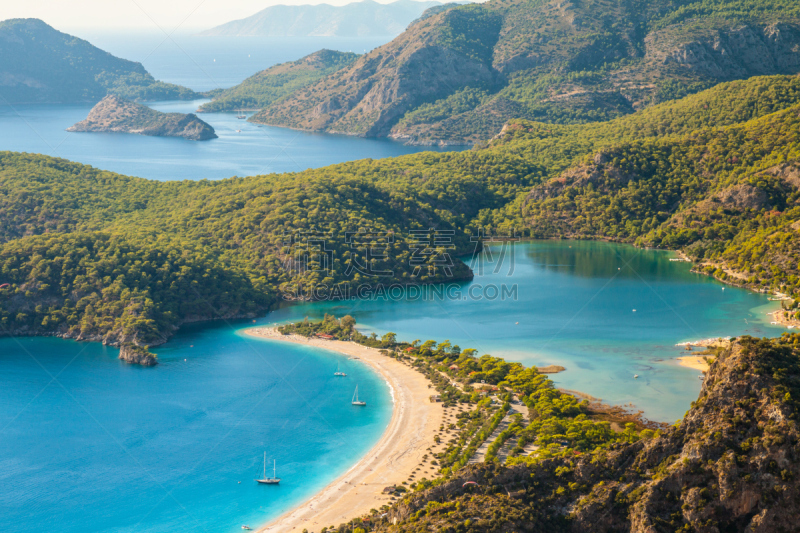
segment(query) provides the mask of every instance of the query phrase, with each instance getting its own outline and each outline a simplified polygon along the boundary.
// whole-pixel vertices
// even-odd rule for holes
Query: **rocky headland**
[[[112,132],[131,133],[152,136],[177,137],[198,141],[207,140],[217,138],[215,131],[211,126],[193,114],[165,113],[154,110],[148,107],[113,95],[108,95],[92,108],[87,118],[66,130],[72,132]]]

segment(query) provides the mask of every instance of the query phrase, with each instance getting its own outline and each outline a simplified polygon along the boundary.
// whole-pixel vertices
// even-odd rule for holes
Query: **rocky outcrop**
[[[742,25],[714,31],[697,31],[687,39],[686,24],[677,25],[655,33],[645,38],[646,59],[652,63],[678,66],[690,69],[696,74],[723,80],[778,73],[796,73],[800,67],[800,26],[794,24],[777,23],[769,25]]]
[[[86,120],[79,122],[66,130],[72,132],[112,132],[131,133],[152,136],[178,137],[186,139],[198,141],[218,138],[213,128],[194,114],[164,113],[152,109],[140,104],[129,101],[113,95],[108,95],[92,108]]]
[[[800,189],[800,163],[793,161],[795,162],[782,163],[763,171],[763,174],[779,178],[784,184],[796,189]]]
[[[631,181],[632,177],[613,165],[608,165],[604,152],[600,152],[595,156],[594,164],[581,166],[570,169],[544,183],[533,188],[526,197],[526,201],[540,201],[561,195],[566,189],[576,187],[584,187],[590,183],[606,191],[626,186]]]
[[[699,397],[682,421],[655,437],[580,457],[549,460],[528,466],[502,467],[487,465],[468,467],[438,486],[411,496],[390,509],[376,531],[460,531],[461,524],[473,524],[477,531],[629,532],[654,533],[683,530],[707,533],[796,531],[796,518],[800,509],[800,448],[798,396],[800,392],[800,334],[772,340],[745,337],[735,341],[712,362]]]
[[[712,200],[725,206],[740,209],[751,209],[758,210],[768,206],[768,196],[764,190],[748,184],[743,184],[728,188],[713,196]]]
[[[154,366],[158,364],[157,356],[149,351],[146,347],[142,347],[130,344],[127,344],[120,347],[119,359],[131,364],[138,364],[144,366]]]

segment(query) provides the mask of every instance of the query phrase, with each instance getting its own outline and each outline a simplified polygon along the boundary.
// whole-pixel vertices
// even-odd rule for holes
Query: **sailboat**
[[[273,466],[273,477],[269,478],[266,475],[266,451],[264,454],[264,467],[262,477],[261,479],[256,479],[257,482],[261,484],[279,484],[280,479],[276,477],[276,471],[275,460]]]
[[[247,118],[243,111],[239,110],[237,116],[238,119],[245,119]]]
[[[352,405],[361,406],[366,406],[366,402],[362,401],[359,401],[358,394],[358,386],[356,386],[354,395],[352,401]]]
[[[337,370],[334,374],[334,376],[342,377],[346,377],[347,374],[343,372],[340,371],[339,365],[337,362]]]

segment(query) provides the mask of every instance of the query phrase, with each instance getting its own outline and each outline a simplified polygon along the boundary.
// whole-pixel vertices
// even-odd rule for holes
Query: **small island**
[[[160,112],[143,105],[129,101],[114,95],[108,95],[92,108],[86,120],[79,122],[66,130],[72,132],[113,132],[132,133],[151,136],[178,137],[191,140],[199,141],[217,138],[214,128],[193,114],[169,113]]]
[[[138,364],[144,366],[156,366],[158,363],[157,356],[149,351],[148,348],[130,344],[128,344],[120,347],[119,359],[131,364]]]

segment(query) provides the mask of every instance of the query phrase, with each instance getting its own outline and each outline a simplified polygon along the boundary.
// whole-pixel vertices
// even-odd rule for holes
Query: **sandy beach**
[[[709,365],[705,356],[683,356],[677,358],[679,364],[682,366],[698,370],[704,372],[708,371]]]
[[[787,328],[788,329],[800,329],[800,321],[788,317],[788,312],[783,309],[778,310],[767,314],[772,317],[773,325],[779,325]]]
[[[428,397],[436,391],[428,387],[430,383],[423,375],[404,363],[380,354],[378,350],[353,343],[334,340],[311,339],[296,335],[284,336],[274,328],[261,327],[245,330],[246,334],[268,339],[324,348],[357,358],[380,374],[390,386],[394,402],[390,423],[379,441],[362,460],[308,501],[258,529],[263,532],[317,531],[326,526],[336,526],[391,502],[389,497],[381,493],[385,487],[403,483],[419,467],[429,448],[439,451],[433,439],[444,419],[442,403],[431,403]],[[433,473],[422,468],[415,478],[433,477]]]

